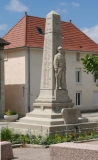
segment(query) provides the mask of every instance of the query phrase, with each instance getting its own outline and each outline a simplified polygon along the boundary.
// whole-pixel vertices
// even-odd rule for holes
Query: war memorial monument
[[[17,130],[17,129],[23,133],[28,132],[29,129],[32,133],[35,132],[41,134],[49,134],[66,132],[66,130],[73,130],[77,128],[82,130],[88,128],[88,129],[97,127],[97,124],[93,122],[88,122],[88,120],[87,119],[82,117],[80,113],[80,111],[78,107],[73,107],[74,105],[72,101],[68,95],[68,93],[66,81],[66,66],[65,53],[62,46],[62,41],[61,24],[60,15],[54,11],[51,11],[46,17],[46,22],[44,38],[43,56],[42,67],[41,82],[40,87],[40,91],[39,95],[35,101],[33,105],[34,106],[34,110],[29,113],[27,113],[25,117],[19,119],[19,122],[14,122],[9,124],[9,127],[13,128]]]

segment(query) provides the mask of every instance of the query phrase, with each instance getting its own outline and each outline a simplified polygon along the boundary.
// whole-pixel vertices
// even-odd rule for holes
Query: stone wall
[[[4,54],[3,47],[0,47],[0,117],[3,117],[4,116],[5,106],[5,97],[4,94],[5,96],[4,89]]]
[[[98,160],[98,148],[96,144],[92,144],[76,143],[69,142],[67,143],[62,143],[61,145],[61,143],[53,145],[50,146],[50,156],[51,158],[49,159],[54,160]]]

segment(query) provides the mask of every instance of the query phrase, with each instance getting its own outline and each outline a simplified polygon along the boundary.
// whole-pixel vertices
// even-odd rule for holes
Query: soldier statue
[[[61,46],[60,46],[57,48],[58,52],[54,57],[54,67],[55,75],[56,85],[56,89],[61,89],[65,90],[66,88],[66,78],[65,80],[66,72],[66,68],[65,55],[63,50]]]

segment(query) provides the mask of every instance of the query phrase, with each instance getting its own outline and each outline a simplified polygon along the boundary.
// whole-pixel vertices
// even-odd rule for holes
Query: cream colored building
[[[40,89],[41,71],[42,63],[43,49],[44,31],[45,19],[26,15],[3,37],[7,40],[12,43],[9,46],[5,47],[5,89],[6,101],[5,103],[6,109],[13,109],[17,111],[19,115],[24,115],[28,112],[33,110],[33,103],[39,94]],[[66,73],[66,80],[68,92],[70,97],[73,101],[75,106],[81,107],[81,110],[98,110],[98,88],[96,87],[96,83],[93,75],[89,74],[87,75],[83,70],[83,66],[80,60],[80,58],[85,56],[87,54],[98,54],[98,45],[94,42],[78,29],[70,22],[61,22],[62,29],[62,33],[63,47],[65,51],[66,63],[67,70]]]
[[[9,42],[5,41],[4,39],[0,38],[0,118],[2,118],[4,114],[5,110],[5,96],[4,81],[4,47],[5,45],[9,45]]]

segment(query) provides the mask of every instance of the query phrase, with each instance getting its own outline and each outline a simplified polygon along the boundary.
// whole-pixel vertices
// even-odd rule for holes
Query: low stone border
[[[49,148],[49,145],[43,145],[31,144],[27,144],[25,145],[29,148]]]
[[[82,143],[94,141],[98,141],[98,139],[91,139],[89,140],[85,140],[77,141],[73,141],[73,143]]]
[[[23,144],[12,144],[12,148],[17,148],[23,146]]]
[[[43,145],[31,144],[24,144],[26,145],[20,144],[13,144],[12,147],[13,148],[23,147],[28,148],[49,148],[49,145]]]

